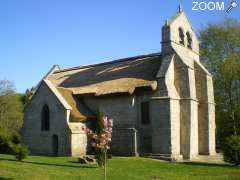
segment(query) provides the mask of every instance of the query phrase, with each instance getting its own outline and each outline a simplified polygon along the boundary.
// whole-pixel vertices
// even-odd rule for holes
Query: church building
[[[31,154],[44,155],[71,156],[78,156],[85,155],[87,151],[87,137],[82,128],[97,118],[98,110],[113,119],[114,126],[111,147],[111,154],[120,156],[157,155],[175,160],[187,159],[191,160],[200,155],[215,155],[215,108],[212,75],[204,68],[199,59],[199,42],[184,11],[180,8],[178,13],[166,22],[162,28],[161,53],[150,54],[126,58],[107,62],[64,69],[60,69],[59,65],[54,65],[48,73],[43,77],[25,109],[22,132],[24,141],[29,147]]]

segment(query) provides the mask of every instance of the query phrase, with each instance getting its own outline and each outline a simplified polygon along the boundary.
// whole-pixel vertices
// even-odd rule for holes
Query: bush
[[[18,132],[6,129],[1,128],[0,131],[0,153],[7,154],[12,154],[12,144],[20,144],[21,142],[21,138]]]
[[[12,133],[10,137],[11,142],[15,144],[20,144],[21,142],[21,137],[19,133],[15,131],[13,132]]]
[[[11,154],[15,155],[16,159],[20,161],[25,158],[28,154],[28,150],[27,146],[21,143],[21,138],[18,132],[17,131],[13,131],[6,129],[1,128],[0,131],[0,153],[7,154]]]
[[[3,129],[0,129],[0,153],[11,153],[11,148],[10,146],[12,138],[12,134],[8,132]]]
[[[233,136],[226,138],[226,141],[224,147],[223,146],[224,161],[237,165],[239,165],[240,163],[240,136]]]
[[[27,146],[23,144],[13,144],[11,145],[13,153],[18,161],[22,161],[22,159],[26,158],[29,152]]]

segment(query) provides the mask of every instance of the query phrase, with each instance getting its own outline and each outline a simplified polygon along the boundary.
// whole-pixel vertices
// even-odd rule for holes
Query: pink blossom
[[[82,129],[86,132],[87,136],[89,136],[92,140],[91,145],[99,149],[109,149],[109,142],[111,142],[112,138],[112,134],[113,120],[105,116],[103,118],[103,126],[104,124],[103,130],[101,134],[97,134],[95,133],[91,130],[87,128],[83,127]]]

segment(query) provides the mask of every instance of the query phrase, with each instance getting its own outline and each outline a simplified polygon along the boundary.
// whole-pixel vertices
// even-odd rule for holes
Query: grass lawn
[[[190,179],[188,180],[197,179],[229,179],[240,180],[240,167],[234,167],[227,165],[194,164],[192,163],[177,163],[165,162],[151,159],[130,157],[131,158],[115,157],[108,161],[108,180],[132,180],[136,179],[143,180],[178,179]],[[56,179],[63,180],[63,179],[70,180],[72,179],[97,180],[103,179],[103,170],[95,165],[82,165],[78,163],[76,159],[67,157],[54,157],[34,156],[30,156],[22,162],[17,162],[11,155],[0,155],[0,180],[20,179],[27,180],[52,180]]]

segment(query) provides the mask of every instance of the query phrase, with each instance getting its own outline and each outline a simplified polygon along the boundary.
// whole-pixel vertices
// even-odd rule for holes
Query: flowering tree
[[[84,128],[85,131],[88,137],[90,137],[91,141],[91,146],[95,148],[97,151],[97,160],[98,164],[100,167],[104,166],[104,174],[105,180],[106,180],[106,166],[107,154],[107,150],[110,149],[109,143],[111,142],[112,136],[113,120],[107,117],[107,116],[103,116],[99,118],[100,124],[99,129],[95,132],[88,128]]]

